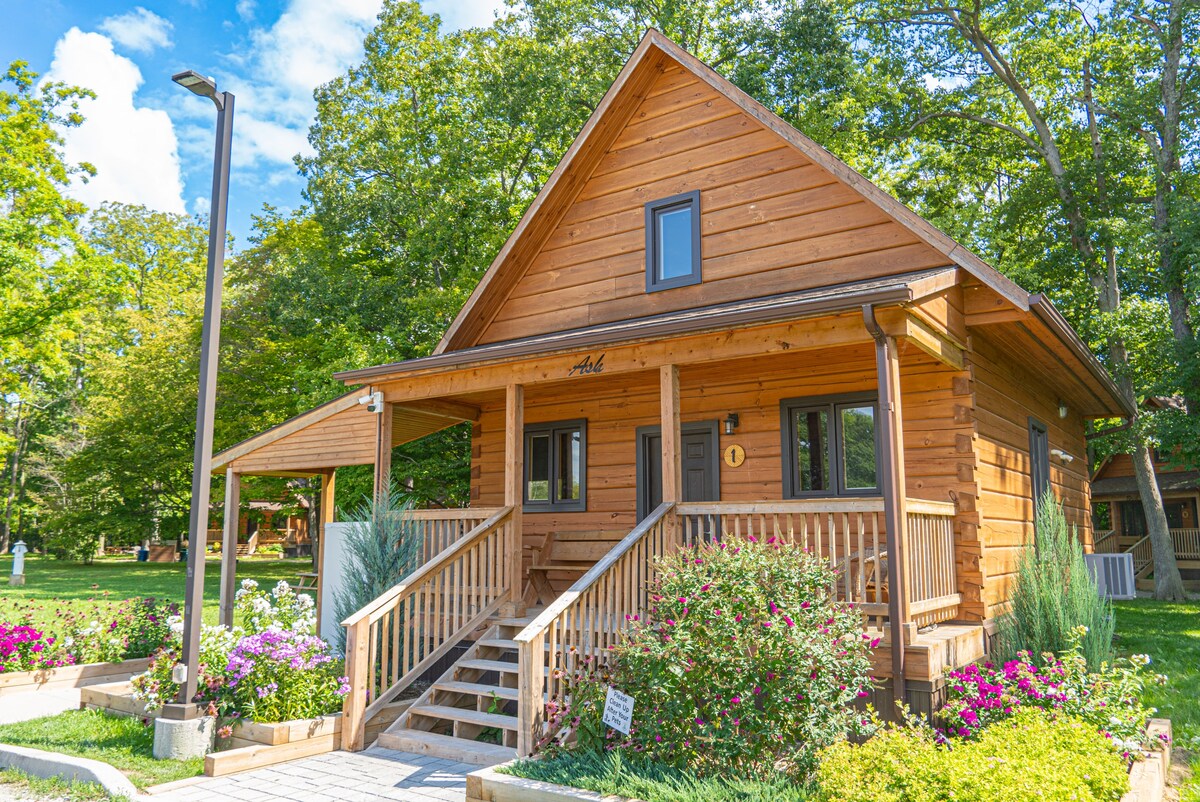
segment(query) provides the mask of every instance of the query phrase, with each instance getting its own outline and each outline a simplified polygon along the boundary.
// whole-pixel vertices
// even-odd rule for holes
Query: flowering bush
[[[101,605],[90,615],[68,609],[54,609],[54,636],[30,622],[47,616],[44,605],[31,604],[9,611],[20,623],[0,623],[0,673],[99,662],[114,662],[151,655],[171,639],[167,620],[178,611],[176,605],[149,599],[134,598],[108,609]]]
[[[1045,711],[1027,708],[1014,714],[1011,719],[984,727],[975,740],[938,745],[929,729],[917,727],[883,730],[859,746],[842,742],[822,751],[816,777],[821,802],[1009,802],[1013,800],[1036,799],[1051,802],[1116,802],[1129,787],[1125,764],[1110,744],[1090,724],[1067,715],[1051,718]]]
[[[297,594],[286,581],[280,581],[269,593],[259,589],[258,583],[246,578],[235,596],[235,611],[240,614],[244,631],[251,633],[258,633],[270,630],[282,630],[304,633],[315,632],[316,620],[315,605],[312,597],[306,594]]]
[[[270,630],[242,638],[231,651],[225,670],[227,679],[225,685],[233,707],[244,716],[254,721],[283,721],[314,716],[335,711],[341,706],[341,698],[350,691],[347,678],[340,675],[340,664],[334,661],[329,645],[319,638],[287,631]]]
[[[1113,664],[1103,664],[1098,672],[1089,672],[1079,645],[1084,633],[1077,631],[1069,636],[1070,649],[1060,658],[1043,654],[1041,666],[1035,665],[1025,653],[1001,666],[990,664],[967,666],[950,673],[949,700],[941,713],[949,735],[967,738],[977,738],[987,725],[1008,719],[1022,709],[1037,708],[1072,717],[1090,724],[1113,742],[1114,746],[1128,757],[1148,746],[1144,727],[1154,711],[1141,705],[1141,697],[1148,679],[1144,670],[1151,660],[1146,654],[1117,659]]]
[[[295,593],[286,582],[280,582],[269,592],[263,592],[253,580],[245,580],[236,596],[235,611],[243,625],[232,629],[216,626],[202,626],[201,631],[197,694],[192,701],[208,705],[210,714],[230,719],[245,717],[255,721],[278,721],[313,717],[337,711],[349,687],[327,643],[311,634],[315,626],[315,613],[310,596]],[[154,706],[173,700],[180,687],[171,679],[172,669],[181,659],[183,626],[180,617],[170,619],[172,643],[155,655],[147,672],[133,679],[135,696]],[[233,732],[227,724],[218,733],[225,738]]]
[[[626,741],[609,732],[610,747],[627,746],[662,762],[711,774],[737,772],[747,776],[805,775],[812,769],[817,749],[841,739],[863,722],[854,707],[870,686],[868,650],[857,613],[831,598],[832,572],[819,558],[772,538],[762,543],[751,537],[688,549],[658,563],[661,578],[653,591],[649,622],[631,617],[632,631],[614,651],[612,684],[635,698],[633,731]],[[583,719],[584,709],[570,715]]]
[[[9,625],[0,623],[0,673],[6,672],[29,671],[69,664],[54,656],[52,651],[55,644],[54,637],[46,637],[42,631],[27,625]]]

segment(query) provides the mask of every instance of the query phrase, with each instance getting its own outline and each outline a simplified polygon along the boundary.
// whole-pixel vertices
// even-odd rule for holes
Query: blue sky
[[[191,68],[216,78],[219,87],[236,95],[229,229],[244,246],[252,216],[266,203],[288,211],[300,205],[302,184],[291,158],[308,147],[305,137],[314,113],[312,90],[361,60],[361,42],[374,23],[383,0],[144,0],[140,3],[115,0],[0,0],[0,62],[24,61],[44,76],[93,89],[99,96],[84,107],[87,123],[66,133],[66,159],[92,162],[99,174],[87,184],[77,183],[70,192],[93,207],[106,200],[139,203],[168,212],[202,213],[208,211],[216,114],[211,102],[192,95],[169,81],[172,73]],[[448,28],[489,25],[504,0],[422,0],[427,11],[440,13]]]

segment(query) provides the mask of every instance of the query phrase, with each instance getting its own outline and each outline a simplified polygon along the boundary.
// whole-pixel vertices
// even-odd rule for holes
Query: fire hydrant
[[[14,545],[12,551],[14,557],[10,585],[15,586],[21,586],[25,584],[24,567],[24,556],[28,549],[26,545],[23,541],[17,541]]]

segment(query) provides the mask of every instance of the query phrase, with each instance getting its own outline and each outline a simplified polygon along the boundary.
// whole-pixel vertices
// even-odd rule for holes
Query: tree
[[[978,149],[1005,171],[1005,180],[984,188],[987,201],[1011,219],[1041,221],[1047,234],[1069,245],[1069,251],[1051,241],[1029,250],[1033,262],[1023,267],[1043,285],[1061,278],[1063,285],[1056,294],[1078,323],[1083,315],[1094,318],[1080,328],[1102,337],[1108,362],[1126,399],[1136,408],[1139,378],[1133,374],[1123,317],[1125,293],[1138,291],[1147,284],[1143,243],[1137,235],[1142,212],[1137,202],[1147,184],[1143,144],[1119,133],[1113,121],[1096,113],[1096,66],[1103,56],[1094,22],[1071,2],[1044,3],[1039,0],[979,0],[965,7],[929,2],[877,0],[865,4],[865,28],[874,46],[901,53],[911,81],[923,87],[922,106],[910,120],[917,165],[930,168],[932,154]],[[1146,438],[1136,437],[1132,456],[1154,548],[1156,598],[1182,599],[1184,595]],[[989,250],[1002,250],[1012,236],[998,232]],[[937,199],[948,206],[963,198],[950,192]],[[978,156],[966,165],[980,166]]]

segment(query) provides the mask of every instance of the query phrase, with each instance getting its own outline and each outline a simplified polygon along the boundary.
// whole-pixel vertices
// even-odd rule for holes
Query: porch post
[[[316,559],[317,586],[316,595],[316,627],[318,634],[321,630],[322,616],[322,585],[324,580],[326,531],[327,525],[333,522],[335,511],[335,471],[331,469],[323,472],[321,476],[321,487],[319,499],[319,518]]]
[[[506,389],[505,418],[505,460],[504,505],[512,508],[513,541],[516,547],[506,557],[508,561],[508,573],[510,578],[509,601],[505,606],[506,614],[516,616],[524,613],[525,606],[524,601],[522,547],[522,514],[524,467],[524,387],[519,384],[509,384]]]
[[[377,420],[374,475],[374,497],[377,503],[386,498],[390,491],[393,419],[393,405],[385,401],[377,414]]]
[[[896,701],[905,701],[905,645],[910,642],[914,629],[910,622],[908,597],[907,524],[904,449],[898,353],[894,337],[885,334],[876,321],[873,307],[866,304],[863,308],[864,321],[875,340],[880,419],[880,481],[887,534],[890,644],[893,674],[893,696]]]
[[[660,404],[662,484],[662,502],[680,503],[683,499],[682,486],[681,430],[678,365],[671,364],[660,367]],[[682,543],[677,514],[672,510],[665,522],[666,535],[669,543]]]
[[[223,520],[223,530],[221,572],[221,582],[219,598],[219,624],[225,627],[233,627],[233,609],[236,592],[236,554],[240,514],[240,492],[241,474],[236,472],[231,467],[226,470],[226,481]]]

